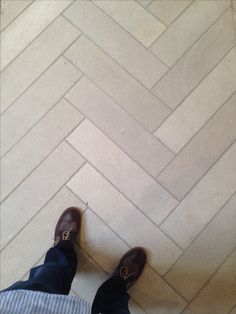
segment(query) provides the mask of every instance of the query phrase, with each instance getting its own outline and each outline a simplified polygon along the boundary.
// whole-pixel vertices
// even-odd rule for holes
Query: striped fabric
[[[83,300],[78,297],[43,293],[43,292],[23,290],[13,290],[0,293],[0,313],[3,314],[66,314],[91,314],[91,308],[89,304]]]

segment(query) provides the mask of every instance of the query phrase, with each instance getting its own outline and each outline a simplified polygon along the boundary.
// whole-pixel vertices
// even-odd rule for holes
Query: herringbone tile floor
[[[80,0],[3,0],[1,9],[2,63],[1,176],[1,288],[25,277],[32,266],[40,262],[47,249],[52,243],[53,229],[59,215],[68,206],[79,206],[84,210],[79,269],[71,291],[91,302],[97,288],[109,274],[120,257],[130,246],[141,245],[147,248],[149,256],[148,265],[141,279],[131,291],[131,313],[216,314],[236,313],[236,133],[236,2],[228,0],[119,0],[92,1]]]

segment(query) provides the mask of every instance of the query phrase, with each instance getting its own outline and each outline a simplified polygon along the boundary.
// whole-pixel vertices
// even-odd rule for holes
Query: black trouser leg
[[[40,291],[48,293],[68,295],[71,287],[71,284],[75,275],[77,266],[77,256],[74,250],[72,241],[60,241],[57,245],[52,248],[48,250],[43,264],[39,266],[32,268],[30,272],[29,279],[26,281],[20,281],[15,283],[3,291],[23,289],[28,290]]]
[[[96,314],[100,313],[105,314],[130,314],[128,307],[129,296],[126,291],[125,282],[122,278],[118,277],[112,277],[103,283],[101,287],[98,290],[95,297],[92,307],[92,314]]]

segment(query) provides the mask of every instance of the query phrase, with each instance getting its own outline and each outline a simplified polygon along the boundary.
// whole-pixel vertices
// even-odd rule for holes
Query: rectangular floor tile
[[[166,104],[173,109],[177,107],[182,101],[197,85],[232,48],[234,43],[234,38],[232,20],[232,11],[230,8],[218,21],[213,24],[210,28],[195,44],[173,67],[153,88],[153,92]]]
[[[236,190],[236,175],[235,177],[236,169],[236,144],[234,144],[221,158],[215,165],[183,200],[174,211],[161,226],[162,229],[184,249],[188,246],[210,220],[220,209],[229,198]]]
[[[28,89],[15,101],[13,105],[8,108],[1,116],[1,156],[7,152],[41,117],[45,114],[82,75],[74,66],[63,57],[61,57]]]
[[[81,36],[71,47],[70,49],[66,51],[65,56],[69,59],[84,73],[102,89],[114,99],[122,107],[131,115],[150,131],[153,132],[157,127],[168,115],[170,111],[167,107],[154,96],[115,62],[110,58],[90,40],[83,36]]]
[[[158,178],[159,182],[175,195],[178,199],[182,199],[184,196],[210,167],[217,159],[233,142],[236,138],[236,92],[206,125],[176,157],[161,174]]]
[[[125,243],[99,218],[89,209],[83,214],[83,220],[81,232],[80,244],[84,251],[98,263],[107,273],[112,274],[121,256],[125,254],[127,250],[130,250],[129,246]]]
[[[57,147],[47,158],[15,191],[2,203],[1,212],[1,221],[4,222],[1,227],[1,247],[5,246],[37,212],[81,166],[84,161],[82,157],[66,143],[63,143]]]
[[[179,314],[182,310],[186,304],[186,302],[160,277],[148,266],[144,270],[144,272],[130,292],[131,296],[136,300],[148,314]]]
[[[187,9],[155,42],[151,47],[151,49],[164,63],[171,67],[185,52],[204,33],[207,29],[230,5],[230,1],[224,1],[198,0],[193,2]]]
[[[132,35],[145,46],[149,47],[154,41],[166,28],[163,23],[154,18],[152,15],[133,0],[120,1],[118,0],[113,1],[99,0],[94,1],[94,3],[110,16],[119,24],[126,29],[128,33]]]
[[[99,287],[101,286],[104,281],[108,279],[108,275],[90,259],[89,258],[76,274],[74,279],[72,283],[72,288],[76,293],[79,297],[88,302],[92,305],[95,295]]]
[[[175,152],[178,153],[184,146],[194,135],[236,90],[236,49],[234,48],[217,66],[203,81],[165,121],[157,131],[155,134],[158,138]]]
[[[151,88],[166,71],[167,67],[156,58],[121,27],[114,21],[92,3],[89,1],[77,1],[65,11],[64,15],[84,33],[89,37],[121,65],[148,88]]]
[[[132,314],[146,314],[146,312],[138,306],[137,302],[132,299],[130,299],[129,302],[129,309]]]
[[[121,257],[130,248],[90,210],[87,210],[84,214],[81,237],[81,245],[96,261],[107,273],[112,273]],[[156,313],[173,314],[180,313],[181,309],[184,307],[185,303],[181,297],[159,276],[148,266],[146,266],[145,270],[141,277],[135,286],[130,292],[135,301],[148,313],[152,314]],[[146,288],[148,284],[149,289]]]
[[[2,30],[8,26],[17,16],[33,2],[33,0],[10,0],[12,1],[6,0],[2,0],[1,5],[1,21],[0,25],[1,29]]]
[[[76,38],[79,34],[79,31],[62,17],[59,17],[34,41],[25,49],[23,53],[18,56],[8,67],[3,70],[2,75],[2,106],[1,110],[3,111],[36,79],[44,72],[47,68]]]
[[[171,241],[149,220],[135,207],[116,189],[92,167],[87,164],[69,181],[68,186],[86,203],[116,232],[120,235],[123,240],[127,242],[131,246],[144,246],[150,251],[150,265],[161,274],[165,273],[175,261],[181,253],[181,250]],[[153,251],[153,243],[158,243],[158,250]],[[137,228],[130,228],[131,221],[133,226],[137,226]],[[142,238],[138,238],[136,234],[142,234]]]
[[[152,1],[153,0],[138,0],[136,1],[144,7],[147,7]]]
[[[169,283],[179,291],[183,296],[189,300],[191,300],[228,256],[235,247],[236,231],[236,213],[235,209],[236,203],[236,195],[234,195],[210,223],[207,227],[184,253],[181,257],[165,277]],[[207,313],[216,313],[214,311]],[[220,286],[224,284],[221,282]]]
[[[232,0],[232,6],[235,11],[236,9],[236,0]]]
[[[48,0],[42,1],[35,1],[14,21],[2,32],[1,37],[1,55],[2,55],[0,68],[3,69],[39,34],[67,7],[72,3],[72,0],[61,0],[57,2]]]
[[[85,205],[71,192],[64,186],[43,208],[33,219],[17,236],[1,253],[1,265],[3,270],[1,276],[1,289],[5,288],[16,281],[20,280],[24,275],[40,258],[53,244],[54,229],[58,219],[63,210],[71,206],[76,206],[84,209]],[[29,242],[29,236],[31,243],[34,245],[24,245]]]
[[[217,272],[207,285],[200,293],[191,303],[184,312],[184,314],[202,313],[205,314],[209,313],[220,314],[228,314],[230,309],[236,304],[236,250],[232,254],[223,265]]]
[[[173,153],[171,152],[153,136],[143,128],[134,120],[111,99],[89,80],[86,78],[82,78],[71,90],[65,97],[74,105],[99,128],[103,131],[130,156],[136,161],[152,175],[157,175],[173,157]]]
[[[68,137],[68,141],[90,162],[122,192],[133,202],[151,219],[159,225],[163,220],[177,204],[177,201],[167,192],[153,179],[110,140],[90,122],[86,120]],[[113,156],[113,158],[107,158],[107,156]]]
[[[12,190],[39,164],[79,123],[84,118],[81,114],[64,99],[63,99],[47,113],[45,117],[41,120],[2,158],[1,163],[2,172],[1,173],[1,200],[7,197]]]
[[[166,1],[160,0],[154,0],[148,7],[148,11],[149,11],[161,21],[166,25],[169,25],[192,3],[192,0],[170,0]]]

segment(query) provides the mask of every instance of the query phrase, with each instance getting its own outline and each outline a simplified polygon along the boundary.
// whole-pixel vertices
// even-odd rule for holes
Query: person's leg
[[[69,294],[69,293],[74,276],[76,272],[77,264],[77,256],[74,250],[74,243],[79,232],[81,215],[77,208],[68,208],[61,216],[57,224],[54,237],[57,244],[55,246],[48,250],[43,264],[39,266],[32,268],[30,272],[29,279],[26,281],[20,281],[15,283],[11,286],[3,291],[24,289],[56,294]]]
[[[47,252],[44,262],[42,265],[32,268],[30,272],[29,279],[25,281],[20,281],[15,283],[4,291],[24,289],[25,290],[33,290],[56,294],[63,294],[67,295],[69,293],[74,276],[76,272],[77,262],[77,256],[73,248],[73,243],[70,241],[61,241]]]
[[[143,270],[146,263],[146,254],[143,248],[134,248],[127,252],[121,259],[119,264],[116,269],[111,278],[104,282],[97,292],[92,306],[92,314],[100,314],[98,313],[107,314],[129,314],[128,303],[130,297],[127,293],[127,291],[137,280],[140,276]]]
[[[128,302],[130,298],[126,291],[126,282],[122,278],[116,277],[112,277],[104,282],[97,292],[92,306],[92,314],[104,313],[123,314],[130,314],[128,307]]]

